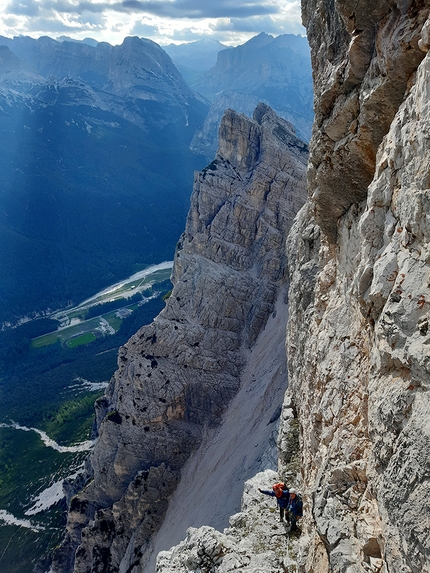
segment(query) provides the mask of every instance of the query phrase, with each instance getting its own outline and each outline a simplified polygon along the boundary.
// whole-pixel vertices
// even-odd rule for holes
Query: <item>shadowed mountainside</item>
[[[20,37],[15,39],[0,38],[0,126],[3,136],[0,143],[1,172],[0,177],[0,238],[3,245],[0,263],[5,271],[0,280],[0,322],[14,320],[33,311],[52,309],[81,300],[95,291],[133,272],[136,263],[147,264],[171,259],[177,239],[182,231],[189,203],[189,190],[194,169],[203,165],[201,160],[187,149],[195,130],[203,122],[208,105],[189,89],[164,51],[152,41],[127,38],[120,47],[102,43],[92,46],[82,43]]]

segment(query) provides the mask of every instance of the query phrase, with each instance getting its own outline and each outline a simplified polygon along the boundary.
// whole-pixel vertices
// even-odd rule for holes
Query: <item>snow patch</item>
[[[34,515],[51,507],[65,497],[63,490],[63,485],[64,479],[74,480],[84,469],[84,462],[79,467],[78,471],[63,479],[55,482],[32,499],[33,505],[29,509],[25,511],[25,515],[28,516]]]
[[[78,389],[82,391],[88,391],[92,392],[104,389],[108,386],[108,381],[100,382],[92,382],[81,377],[75,377],[74,380],[78,383],[73,385],[68,386],[68,389]]]
[[[46,489],[41,492],[35,499],[35,502],[32,507],[25,511],[25,515],[29,516],[34,515],[38,513],[47,509],[58,502],[64,497],[63,488],[63,480],[56,482]]]

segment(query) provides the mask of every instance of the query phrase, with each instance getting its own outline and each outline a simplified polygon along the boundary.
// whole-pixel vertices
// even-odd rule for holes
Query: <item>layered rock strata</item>
[[[227,406],[240,387],[249,357],[270,316],[286,296],[285,257],[285,238],[295,215],[305,199],[304,171],[307,159],[306,146],[291,132],[289,124],[280,119],[265,105],[258,105],[252,120],[228,110],[220,127],[220,146],[215,159],[203,172],[196,174],[186,230],[178,243],[172,278],[174,287],[165,309],[151,325],[142,328],[120,351],[118,369],[104,398],[98,402],[98,441],[88,463],[88,484],[70,502],[66,539],[54,558],[53,572],[82,571],[136,572],[141,570],[147,560],[151,537],[159,527],[180,477],[181,468],[200,444],[206,432],[219,426]]]
[[[288,343],[290,384],[289,393],[300,421],[305,515],[298,571],[317,573],[361,573],[368,572],[413,573],[430,570],[430,481],[430,402],[429,398],[430,362],[430,189],[428,171],[430,152],[430,75],[428,2],[332,2],[304,0],[303,11],[312,51],[316,92],[316,121],[310,156],[309,183],[312,198],[300,214],[288,241],[290,279]]]

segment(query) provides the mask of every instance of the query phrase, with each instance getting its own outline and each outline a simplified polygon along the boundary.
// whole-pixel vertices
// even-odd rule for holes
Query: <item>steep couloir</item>
[[[140,572],[147,562],[151,537],[158,529],[167,511],[168,501],[180,479],[181,468],[201,442],[206,431],[219,425],[226,408],[241,386],[243,372],[258,338],[279,301],[285,306],[286,287],[285,266],[285,238],[295,215],[305,200],[306,145],[296,138],[290,124],[280,119],[263,103],[255,109],[253,120],[227,110],[220,128],[220,145],[215,160],[196,176],[186,229],[177,246],[172,279],[174,288],[164,310],[151,325],[143,327],[120,351],[117,371],[104,398],[97,403],[99,438],[89,460],[86,486],[71,499],[65,541],[54,557],[53,572]]]
[[[312,51],[316,118],[310,150],[309,201],[300,214],[288,240],[290,283],[287,351],[289,363],[290,395],[301,426],[302,470],[305,511],[298,570],[311,573],[413,573],[430,571],[430,422],[429,384],[430,380],[430,186],[429,173],[430,151],[430,38],[429,3],[424,1],[350,1],[302,0],[303,14]]]

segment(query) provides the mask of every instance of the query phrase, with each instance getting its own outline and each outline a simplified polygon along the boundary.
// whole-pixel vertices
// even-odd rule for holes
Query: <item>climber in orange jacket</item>
[[[288,487],[282,482],[280,482],[273,485],[272,490],[263,490],[259,488],[259,492],[267,495],[272,496],[277,498],[277,504],[279,508],[280,512],[280,521],[282,522],[284,518],[285,512],[288,507],[290,496]]]

